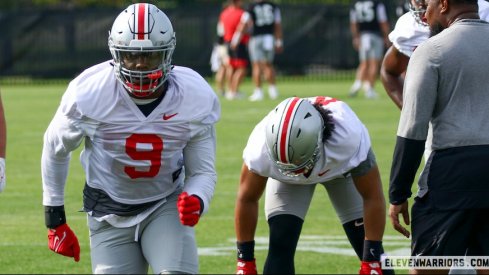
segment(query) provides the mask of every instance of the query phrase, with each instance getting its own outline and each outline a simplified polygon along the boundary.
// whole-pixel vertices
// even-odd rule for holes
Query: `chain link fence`
[[[78,8],[57,7],[49,8],[12,9],[0,12],[0,79],[71,79],[87,67],[111,58],[107,44],[108,33],[113,21],[122,9],[113,7],[86,7]],[[311,75],[319,77],[324,76],[341,78],[345,77],[345,71],[352,71],[358,64],[357,54],[352,47],[349,26],[349,6],[345,1],[331,0],[326,4],[322,1],[297,1],[289,0],[279,4],[282,14],[284,38],[284,52],[276,56],[275,62],[278,75],[293,76]],[[191,67],[205,76],[212,76],[209,61],[213,45],[216,40],[216,25],[223,1],[189,1],[193,4],[168,6],[164,10],[172,21],[177,39],[177,47],[174,54],[173,64]],[[395,23],[394,7],[389,6],[391,24]]]

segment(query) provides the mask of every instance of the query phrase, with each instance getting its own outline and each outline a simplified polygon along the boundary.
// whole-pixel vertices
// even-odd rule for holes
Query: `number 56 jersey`
[[[115,77],[113,67],[108,61],[89,68],[71,82],[54,117],[45,133],[41,167],[44,193],[43,205],[64,205],[64,188],[68,172],[71,152],[84,142],[84,146],[80,159],[85,172],[86,182],[90,187],[103,190],[115,201],[126,204],[139,204],[154,201],[167,196],[183,185],[186,192],[199,195],[207,206],[213,194],[217,178],[215,170],[215,150],[216,142],[214,125],[220,118],[220,106],[214,91],[202,77],[191,69],[177,66],[170,72],[167,93],[157,107],[147,117],[142,113]]]

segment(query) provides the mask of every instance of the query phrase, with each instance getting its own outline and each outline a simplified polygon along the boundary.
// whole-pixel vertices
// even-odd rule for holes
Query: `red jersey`
[[[220,15],[219,21],[220,21],[224,29],[224,42],[230,43],[235,32],[240,22],[242,16],[245,11],[239,7],[233,6],[229,6],[222,11]],[[241,39],[240,43],[247,43],[249,39],[249,34],[243,33]]]

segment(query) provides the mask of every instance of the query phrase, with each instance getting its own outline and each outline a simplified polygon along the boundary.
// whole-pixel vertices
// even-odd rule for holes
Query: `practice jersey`
[[[253,22],[252,36],[267,34],[274,34],[275,28],[275,24],[281,22],[281,16],[279,8],[274,3],[267,1],[261,1],[250,4],[248,11]]]
[[[247,16],[244,10],[233,6],[229,6],[221,12],[219,19],[219,23],[222,27],[224,31],[223,38],[225,43],[230,43],[237,28],[240,22],[244,21]],[[243,34],[241,38],[240,42],[245,44],[249,41],[249,34]]]
[[[480,19],[484,20],[489,22],[489,2],[485,0],[478,0],[479,13]]]
[[[430,35],[430,31],[428,26],[417,23],[413,15],[409,12],[407,12],[398,19],[395,26],[394,30],[389,34],[389,39],[397,50],[410,58],[414,51],[420,44],[428,39]]]
[[[379,23],[387,21],[387,14],[385,6],[383,3],[377,0],[357,0],[353,5],[350,11],[350,22],[358,24],[358,30],[361,32],[366,32],[381,33],[381,29]]]
[[[207,207],[213,194],[217,177],[215,171],[215,132],[214,125],[220,117],[220,106],[214,91],[201,76],[189,68],[175,66],[169,75],[167,93],[159,104],[146,118],[116,78],[112,64],[108,61],[89,68],[71,82],[62,98],[60,105],[44,136],[44,145],[42,159],[42,175],[44,191],[43,204],[54,206],[64,204],[63,192],[69,167],[70,153],[84,141],[84,148],[80,157],[85,172],[87,184],[91,187],[103,190],[116,202],[127,204],[140,204],[154,201],[164,198],[184,184],[184,191],[200,196]]]
[[[243,152],[243,160],[250,170],[264,177],[270,177],[279,181],[292,184],[313,184],[325,182],[337,178],[341,178],[352,169],[356,167],[367,158],[367,154],[371,146],[369,135],[367,129],[346,103],[330,97],[312,97],[306,99],[313,103],[318,102],[322,104],[323,108],[331,111],[335,127],[331,137],[325,142],[318,160],[309,177],[306,177],[302,174],[296,177],[291,177],[283,175],[269,157],[266,142],[266,126],[271,115],[271,112],[255,126],[248,140],[248,142]]]

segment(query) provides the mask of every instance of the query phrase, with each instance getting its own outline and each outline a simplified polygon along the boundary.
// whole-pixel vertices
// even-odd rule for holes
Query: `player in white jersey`
[[[479,14],[480,19],[482,19],[489,22],[489,1],[487,0],[478,0],[478,4]]]
[[[380,77],[386,91],[389,96],[400,110],[402,107],[402,100],[404,79],[404,75],[407,69],[408,63],[411,56],[414,51],[419,45],[430,37],[430,31],[428,26],[424,21],[424,13],[426,9],[426,5],[425,0],[408,0],[410,11],[401,16],[396,23],[394,30],[389,35],[389,39],[393,45],[387,50],[383,60],[380,73]],[[480,18],[489,22],[489,3],[485,0],[478,0],[479,12]]]
[[[149,265],[155,273],[185,273],[194,274],[198,272],[198,257],[193,226],[208,209],[216,185],[215,158],[216,141],[214,125],[220,117],[220,106],[214,91],[199,74],[188,68],[170,65],[176,40],[171,22],[163,12],[152,4],[132,4],[115,19],[109,37],[109,46],[113,59],[94,66],[84,71],[69,84],[59,107],[44,136],[42,159],[43,201],[50,250],[79,260],[80,249],[76,236],[66,223],[64,192],[71,154],[83,141],[84,147],[80,158],[86,177],[83,199],[84,209],[87,214],[90,237],[92,273],[147,273]]]
[[[246,274],[257,273],[254,255],[254,237],[258,216],[258,202],[266,187],[265,210],[270,232],[269,250],[263,273],[291,274],[295,272],[294,255],[304,219],[312,198],[316,183],[325,187],[349,239],[362,262],[361,273],[370,275],[370,271],[380,271],[380,256],[382,252],[382,240],[385,223],[385,204],[379,172],[371,146],[368,131],[347,104],[331,97],[318,96],[304,99],[295,97],[284,100],[256,125],[243,152],[244,163],[242,168],[235,215],[235,222],[238,251],[238,262],[237,271]]]
[[[402,94],[404,79],[404,75],[411,55],[418,45],[429,38],[429,29],[426,23],[423,22],[423,18],[426,7],[423,0],[409,0],[410,11],[401,16],[396,23],[394,30],[389,34],[389,38],[392,43],[384,56],[380,72],[380,77],[386,91],[389,96],[399,109],[402,107]]]

